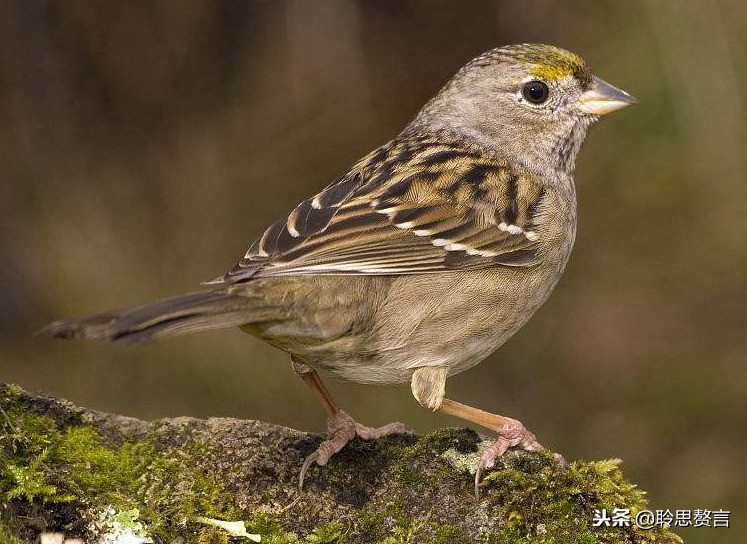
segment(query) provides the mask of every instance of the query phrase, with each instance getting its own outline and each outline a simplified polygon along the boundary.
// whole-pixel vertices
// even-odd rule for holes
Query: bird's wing
[[[269,227],[232,269],[213,283],[234,283],[261,276],[321,274],[354,274],[363,275],[416,274],[458,269],[475,269],[498,266],[532,266],[540,261],[538,235],[535,228],[544,194],[543,183],[534,175],[473,147],[419,140],[395,140],[365,157],[347,173],[312,198],[301,203],[288,216]]]

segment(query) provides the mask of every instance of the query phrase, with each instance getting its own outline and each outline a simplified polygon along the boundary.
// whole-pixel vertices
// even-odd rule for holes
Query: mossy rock
[[[220,543],[251,541],[205,522],[205,518],[245,522],[246,532],[259,535],[263,543],[382,543],[386,544],[425,543],[673,543],[682,541],[666,529],[639,530],[633,527],[591,527],[594,509],[630,508],[633,513],[646,507],[643,493],[623,478],[617,461],[559,463],[551,453],[509,452],[484,479],[479,500],[474,499],[471,474],[482,439],[470,430],[448,429],[421,437],[394,436],[372,442],[355,441],[334,457],[327,467],[311,467],[303,492],[296,486],[301,461],[316,448],[322,437],[263,422],[218,418],[203,420],[183,417],[149,422],[78,408],[65,401],[28,394],[18,387],[0,384],[0,542],[37,543],[40,532],[55,531],[97,543],[119,531],[158,543]]]

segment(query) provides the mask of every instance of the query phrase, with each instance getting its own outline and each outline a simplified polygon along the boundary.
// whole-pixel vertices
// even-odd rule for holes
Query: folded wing
[[[288,216],[269,227],[233,269],[213,283],[234,283],[260,276],[319,274],[420,274],[457,269],[476,269],[499,266],[532,266],[540,261],[537,221],[541,217],[544,192],[542,184],[534,175],[471,146],[418,139],[403,139],[391,142],[365,157],[348,172],[312,198],[301,203]]]

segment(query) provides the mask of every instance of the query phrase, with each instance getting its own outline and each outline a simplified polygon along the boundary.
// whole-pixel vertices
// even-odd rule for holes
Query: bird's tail
[[[157,300],[134,307],[95,314],[84,318],[54,322],[40,330],[37,334],[59,338],[106,339],[117,343],[132,344],[146,343],[162,337],[236,326],[263,319],[263,309],[258,307],[251,297],[218,290],[199,292]]]

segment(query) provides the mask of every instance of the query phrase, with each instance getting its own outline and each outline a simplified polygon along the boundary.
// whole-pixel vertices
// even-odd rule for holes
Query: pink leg
[[[315,452],[308,456],[302,466],[299,477],[299,488],[303,487],[305,476],[311,465],[315,463],[320,466],[326,465],[331,457],[357,436],[363,440],[374,440],[392,434],[407,434],[412,433],[412,429],[407,425],[397,422],[377,428],[366,427],[358,423],[340,408],[316,372],[306,365],[294,363],[294,368],[304,380],[320,398],[328,414],[327,422],[330,438],[322,442]]]
[[[339,410],[328,416],[328,427],[330,438],[322,442],[315,452],[308,456],[302,466],[299,478],[299,488],[303,487],[305,476],[310,466],[315,463],[320,466],[326,465],[331,457],[357,436],[366,441],[373,440],[392,434],[409,434],[413,430],[408,426],[398,422],[393,423],[377,428],[366,427],[354,421],[352,417],[343,411]]]
[[[445,398],[439,410],[495,431],[498,436],[496,440],[482,452],[475,474],[475,495],[479,496],[479,484],[484,470],[494,466],[496,459],[503,455],[509,447],[519,447],[527,451],[538,451],[544,449],[537,441],[535,435],[526,429],[521,422],[514,419],[494,414]]]

